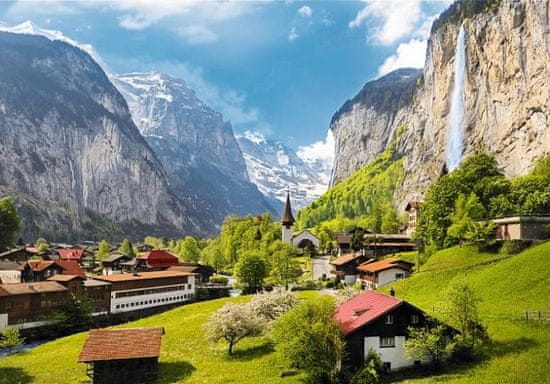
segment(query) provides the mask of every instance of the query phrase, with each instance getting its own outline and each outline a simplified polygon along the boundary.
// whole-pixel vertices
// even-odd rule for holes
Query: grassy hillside
[[[445,304],[445,295],[447,287],[455,280],[465,278],[474,288],[481,299],[480,308],[480,315],[493,341],[485,352],[487,356],[482,362],[453,367],[446,373],[429,377],[409,377],[411,383],[438,382],[467,384],[482,383],[550,383],[550,323],[544,323],[524,320],[524,310],[550,309],[550,274],[548,266],[550,259],[550,243],[545,243],[513,256],[480,253],[469,247],[455,247],[434,254],[422,268],[421,272],[405,280],[393,285],[397,296],[405,299],[424,309],[434,316],[445,320],[445,315],[441,309]]]
[[[404,158],[399,155],[395,149],[395,139],[385,151],[364,167],[333,187],[310,205],[299,212],[297,219],[297,223],[300,228],[306,228],[313,227],[321,223],[337,219],[344,221],[347,219],[353,219],[360,225],[372,228],[380,224],[381,217],[387,209],[392,209],[393,194],[396,188],[401,182],[403,178],[403,164]],[[329,223],[333,227],[338,227],[338,223]],[[402,127],[401,132],[406,128]]]
[[[123,325],[122,327],[137,327],[164,326],[166,331],[162,344],[162,354],[160,360],[160,378],[158,382],[163,384],[183,382],[187,384],[198,383],[224,384],[235,383],[286,383],[293,384],[301,382],[301,376],[279,378],[280,371],[284,368],[268,339],[263,337],[246,339],[237,345],[233,356],[228,358],[224,344],[212,345],[205,340],[202,325],[212,313],[229,301],[238,302],[247,299],[242,297],[216,300],[183,306],[165,313]],[[86,380],[85,365],[77,363],[78,356],[86,338],[86,332],[53,341],[26,352],[16,354],[0,360],[0,384],[10,384],[41,383],[45,384],[70,383],[81,383]],[[312,297],[313,293],[303,292],[302,297]]]

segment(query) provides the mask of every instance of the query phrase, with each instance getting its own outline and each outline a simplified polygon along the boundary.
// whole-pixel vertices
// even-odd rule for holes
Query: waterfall
[[[446,155],[446,162],[447,168],[450,172],[459,165],[463,154],[464,128],[464,106],[465,98],[464,89],[466,77],[465,48],[465,32],[462,24],[458,33],[455,55],[455,66],[453,90],[452,90],[450,111],[449,130]]]

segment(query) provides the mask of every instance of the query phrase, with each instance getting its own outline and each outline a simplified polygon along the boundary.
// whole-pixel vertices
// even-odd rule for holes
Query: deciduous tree
[[[240,283],[245,287],[245,291],[251,293],[257,292],[261,290],[263,286],[264,280],[269,274],[269,269],[268,264],[264,256],[260,252],[254,251],[249,251],[243,255],[235,266],[235,275]]]
[[[5,197],[0,199],[0,252],[3,250],[14,244],[15,236],[20,228],[20,218],[12,197]]]

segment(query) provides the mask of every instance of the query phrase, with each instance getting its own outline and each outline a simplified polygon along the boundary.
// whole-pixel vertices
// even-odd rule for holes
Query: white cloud
[[[325,140],[321,140],[313,143],[309,145],[299,147],[296,153],[300,158],[308,163],[312,163],[321,162],[326,170],[330,170],[332,167],[335,155],[335,140],[332,132],[329,128]]]
[[[396,69],[405,67],[422,68],[424,65],[426,50],[427,40],[413,39],[408,42],[399,44],[395,54],[387,58],[384,62],[378,69],[379,76],[382,76]]]
[[[298,9],[298,14],[302,17],[311,17],[313,12],[312,8],[306,5],[305,5]]]
[[[289,41],[293,41],[296,40],[299,36],[299,34],[297,32],[296,27],[293,26],[290,31],[288,35],[288,39]]]
[[[214,32],[207,28],[203,26],[199,25],[190,25],[192,26],[183,27],[177,30],[178,35],[182,37],[188,44],[205,44],[214,42],[218,40],[218,36]]]
[[[360,27],[368,18],[373,18],[375,27],[371,28],[372,38],[376,43],[387,45],[391,44],[408,35],[414,30],[415,26],[422,16],[421,9],[422,0],[362,0],[366,3],[364,8],[359,11],[354,19],[349,24],[350,28]]]

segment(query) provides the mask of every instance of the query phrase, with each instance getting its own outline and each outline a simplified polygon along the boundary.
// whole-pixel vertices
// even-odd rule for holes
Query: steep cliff
[[[468,0],[455,3],[434,23],[426,52],[426,63],[421,75],[415,82],[415,89],[411,91],[409,101],[402,98],[395,99],[396,110],[388,111],[380,100],[374,99],[362,103],[359,95],[345,113],[337,113],[331,124],[337,143],[337,164],[333,181],[337,182],[352,173],[380,153],[399,126],[406,127],[397,144],[397,151],[406,156],[404,181],[394,194],[397,207],[402,209],[406,200],[421,196],[429,184],[440,175],[444,167],[449,124],[450,98],[453,82],[456,43],[460,25],[465,27],[466,74],[464,88],[464,112],[465,132],[463,156],[482,151],[494,155],[507,176],[524,175],[538,158],[550,151],[549,111],[550,107],[550,0],[503,1],[487,0],[480,3]]]
[[[259,214],[273,209],[255,185],[249,180],[244,158],[230,123],[224,120],[221,114],[213,110],[198,98],[193,90],[189,89],[183,80],[160,73],[135,73],[116,76],[111,76],[112,81],[126,99],[136,125],[163,165],[167,172],[170,185],[177,194],[188,201],[194,215],[205,221],[210,233],[215,233],[227,215]]]
[[[24,218],[24,233],[29,239],[39,235],[47,235],[52,239],[66,239],[84,236],[96,237],[110,231],[115,239],[124,228],[132,230],[135,237],[144,232],[180,235],[185,232],[202,233],[205,227],[189,218],[185,205],[171,192],[164,169],[133,123],[125,101],[95,61],[85,52],[68,44],[38,36],[22,35],[0,32],[0,194],[14,194]]]

